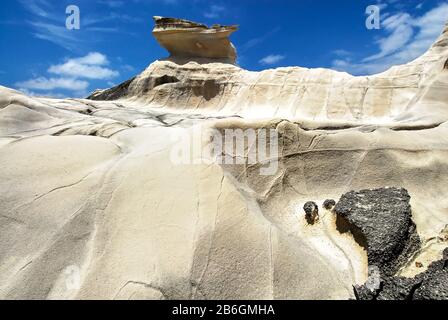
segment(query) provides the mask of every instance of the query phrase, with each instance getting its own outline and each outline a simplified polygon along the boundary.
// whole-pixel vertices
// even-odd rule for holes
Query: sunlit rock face
[[[322,68],[312,69],[297,67],[288,67],[251,72],[234,65],[204,58],[198,61],[169,59],[154,62],[146,70],[124,85],[95,93],[89,98],[97,100],[107,100],[121,98],[150,104],[156,107],[189,110],[198,110],[202,113],[218,113],[222,115],[238,114],[248,118],[266,119],[273,118],[285,118],[293,120],[328,121],[366,123],[418,122],[422,125],[427,125],[442,117],[448,117],[448,112],[444,106],[448,98],[448,91],[442,90],[448,81],[443,70],[446,64],[448,47],[446,30],[426,53],[417,59],[405,65],[395,66],[385,72],[370,76],[353,76],[347,73]],[[190,23],[180,20],[179,24],[184,25]],[[167,30],[177,29],[168,24]]]
[[[153,34],[159,44],[170,52],[172,58],[203,58],[218,59],[232,63],[236,62],[236,52],[235,48],[229,40],[229,36],[239,28],[236,26],[228,26],[214,25],[210,28],[205,25],[182,19],[159,17],[154,17],[155,25]]]
[[[448,32],[444,33],[426,53],[414,61],[368,77],[357,77],[334,70],[293,67],[251,72],[215,58],[233,58],[234,51],[224,34],[234,32],[233,28],[210,28],[183,20],[156,18],[155,36],[171,51],[173,57],[154,62],[142,73],[113,88],[95,91],[88,99],[56,99],[29,97],[17,91],[0,86],[0,294],[0,298],[13,299],[354,299],[353,285],[363,285],[368,278],[368,254],[351,233],[338,231],[336,211],[330,206],[321,206],[326,199],[339,199],[347,192],[388,187],[405,188],[409,194],[410,215],[422,244],[409,259],[400,263],[395,275],[413,279],[420,272],[432,272],[431,263],[440,260],[448,243],[448,199],[444,193],[448,185]],[[247,161],[252,147],[259,148],[260,144],[245,145],[242,150],[223,152],[240,162],[227,165],[196,153],[190,162],[173,162],[173,150],[194,140],[205,152],[216,147],[209,139],[194,139],[198,129],[223,132],[228,129],[273,130],[279,141],[265,139],[268,148],[278,146],[278,154],[267,162],[278,165],[271,175],[261,175],[262,161],[252,164]],[[319,218],[312,225],[307,222],[303,204],[311,201],[317,204]],[[357,218],[367,212],[369,225],[375,221],[375,206],[363,205]],[[428,296],[426,287],[441,281],[431,278],[422,282],[421,295]]]

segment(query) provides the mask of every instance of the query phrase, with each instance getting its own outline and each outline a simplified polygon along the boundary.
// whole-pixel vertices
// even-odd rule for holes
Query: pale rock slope
[[[117,87],[96,92],[88,99],[56,99],[28,97],[16,91],[0,86],[0,291],[0,299],[344,299],[354,298],[353,285],[365,283],[367,275],[367,255],[350,234],[341,234],[336,230],[334,213],[320,208],[321,220],[311,227],[304,219],[303,204],[311,199],[319,203],[328,198],[338,199],[346,191],[389,186],[405,187],[411,196],[412,216],[423,246],[398,274],[413,275],[424,270],[430,262],[440,258],[447,244],[448,202],[444,192],[448,185],[448,28],[422,58],[374,76],[360,77],[325,69],[283,68],[251,73],[234,65],[190,52],[152,63],[143,73]],[[266,163],[278,160],[278,169],[274,175],[262,176],[259,169],[267,163],[228,165],[207,161],[202,154],[192,156],[196,163],[173,163],[173,150],[178,146],[175,137],[193,139],[198,127],[204,130],[236,128],[273,129],[278,133],[280,154]],[[211,148],[209,140],[199,138],[199,147]],[[248,147],[241,153],[229,154],[239,159],[247,157]],[[423,269],[415,269],[416,260],[423,262]],[[175,24],[171,29],[183,29],[182,24]]]

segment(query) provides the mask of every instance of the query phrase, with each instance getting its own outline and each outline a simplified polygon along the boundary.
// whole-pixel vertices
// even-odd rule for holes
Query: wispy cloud
[[[260,59],[259,62],[259,63],[263,65],[274,65],[278,63],[284,59],[285,57],[284,55],[272,54]]]
[[[144,21],[141,18],[132,16],[125,14],[113,12],[99,16],[95,15],[97,16],[92,15],[84,17],[81,21],[82,27],[88,27],[102,23],[120,21],[130,23],[140,23]],[[92,31],[92,28],[87,29],[91,31]]]
[[[342,49],[335,49],[337,50],[333,50],[332,53],[333,54],[339,57],[348,57],[352,55],[352,53],[350,51]]]
[[[69,97],[65,94],[61,93],[50,92],[52,91],[44,92],[37,92],[29,89],[23,88],[19,88],[18,90],[29,96],[46,97],[62,99]],[[84,96],[87,95],[83,92],[79,92],[79,95],[77,96]]]
[[[98,3],[105,5],[111,8],[119,8],[124,6],[125,5],[125,1],[117,0],[99,0]]]
[[[203,15],[207,18],[210,19],[216,19],[218,18],[226,12],[226,8],[225,7],[221,5],[213,4],[205,11]]]
[[[16,86],[20,88],[35,90],[46,90],[63,89],[71,91],[82,91],[87,89],[90,84],[86,81],[79,80],[68,78],[52,78],[41,77],[32,79],[17,83]]]
[[[65,24],[64,26],[46,22],[30,22],[30,24],[35,30],[33,34],[36,38],[49,41],[66,49],[71,51],[80,47],[81,43],[81,39],[74,33],[66,29]]]
[[[124,14],[119,11],[115,12],[112,10],[121,8],[121,6],[127,4],[123,1],[112,1],[100,0],[98,3],[106,5],[107,4],[111,12],[98,16],[82,11],[81,20],[81,30],[68,30],[65,25],[66,16],[65,11],[55,10],[54,3],[50,4],[49,0],[19,0],[22,6],[31,14],[31,18],[25,21],[31,26],[34,37],[51,42],[70,51],[77,52],[82,52],[83,44],[101,41],[108,34],[124,33],[131,34],[110,24],[119,21],[123,23],[140,23],[144,21],[141,18]]]
[[[35,15],[40,17],[47,18],[52,18],[53,16],[51,13],[51,6],[47,0],[19,0],[19,1],[26,10]]]
[[[448,14],[448,3],[443,3],[420,16],[413,16],[405,12],[399,12],[388,17],[382,24],[383,29],[386,35],[376,40],[378,52],[364,58],[355,60],[350,57],[339,57],[333,61],[332,66],[335,70],[346,71],[356,75],[363,74],[372,74],[384,71],[395,65],[406,63],[415,59],[424,53],[432,44],[440,34],[447,20]]]
[[[364,62],[373,61],[391,54],[402,48],[413,36],[414,32],[412,24],[412,18],[409,14],[405,13],[399,13],[389,17],[384,21],[383,20],[382,25],[389,34],[387,37],[380,38],[377,42],[379,46],[380,52],[364,59]]]
[[[253,38],[249,40],[241,46],[241,48],[240,52],[243,53],[252,48],[262,43],[268,39],[276,33],[282,28],[278,27],[275,27],[275,28],[269,31],[261,36]]]

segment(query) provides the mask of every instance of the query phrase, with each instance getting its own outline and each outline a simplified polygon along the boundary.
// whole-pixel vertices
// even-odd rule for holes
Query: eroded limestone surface
[[[319,207],[319,221],[310,226],[304,219],[303,205],[310,200],[321,205],[326,199],[335,199],[352,190],[374,189],[387,186],[405,188],[411,196],[412,219],[423,245],[396,274],[410,278],[428,269],[431,262],[440,260],[448,239],[440,233],[448,224],[448,199],[443,193],[448,183],[448,70],[444,67],[448,58],[447,31],[421,58],[374,76],[360,77],[325,69],[287,68],[250,72],[230,63],[217,62],[204,48],[193,52],[206,53],[202,58],[176,57],[154,62],[140,75],[114,88],[96,91],[87,99],[55,99],[31,97],[0,86],[0,290],[0,298],[17,299],[342,299],[355,298],[353,285],[363,285],[368,278],[368,251],[349,234],[339,232],[333,210]],[[196,157],[195,162],[178,164],[171,160],[178,137],[190,139],[199,128],[222,131],[228,128],[274,130],[278,135],[279,154],[265,163],[226,165]],[[210,34],[213,44],[234,29],[210,28],[178,20],[158,22],[155,35],[170,45],[169,32],[181,38],[190,35],[182,46],[189,48],[194,41]],[[433,297],[427,291],[438,286],[428,279],[412,296]],[[275,161],[279,169],[272,175],[260,175],[260,168]],[[242,153],[229,153],[230,158],[246,159],[250,147],[246,145]],[[213,147],[208,140],[199,140],[199,145],[207,150]],[[74,271],[80,285],[69,285]],[[228,57],[232,57],[232,50],[225,40]],[[415,261],[423,262],[423,268],[415,268]]]

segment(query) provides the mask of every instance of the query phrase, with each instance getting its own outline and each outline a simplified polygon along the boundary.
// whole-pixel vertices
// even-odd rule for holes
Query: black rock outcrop
[[[393,276],[398,270],[420,246],[420,240],[416,231],[416,226],[412,219],[410,201],[410,197],[407,190],[395,188],[382,188],[373,190],[364,190],[357,192],[352,191],[342,196],[334,209],[337,215],[337,227],[342,232],[351,231],[356,241],[366,248],[369,266],[377,266],[383,276]]]
[[[431,263],[427,270],[419,274],[413,278],[407,278],[395,276],[390,277],[382,276],[380,282],[380,287],[376,289],[369,288],[368,285],[356,286],[354,288],[355,295],[358,300],[448,300],[448,268],[447,264],[448,260],[446,256],[448,253],[448,248],[445,248],[443,259]]]
[[[444,300],[448,299],[448,247],[444,250],[442,259],[431,263],[427,270],[412,278],[407,278],[395,275],[401,266],[408,262],[412,256],[420,246],[420,239],[417,233],[415,224],[412,220],[410,197],[406,189],[394,188],[382,188],[373,190],[364,190],[357,192],[352,191],[342,196],[334,209],[337,216],[337,226],[340,232],[350,231],[354,237],[367,251],[369,270],[369,280],[363,285],[354,287],[355,299],[362,300]]]

